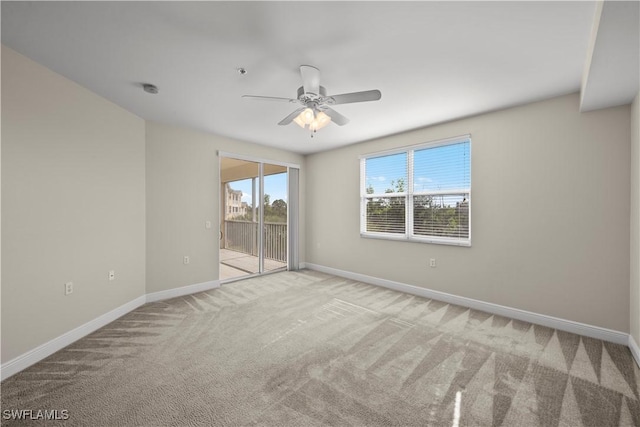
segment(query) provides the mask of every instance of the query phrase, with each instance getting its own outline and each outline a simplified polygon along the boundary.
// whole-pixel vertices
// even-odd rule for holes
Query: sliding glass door
[[[288,219],[287,170],[278,172],[282,167],[264,164],[265,174],[263,179],[264,187],[263,205],[264,207],[264,222],[262,228],[262,243],[264,267],[264,271],[271,271],[287,267],[287,237]],[[275,173],[267,174],[268,169]]]
[[[259,250],[259,176],[260,164],[255,162],[239,161],[232,159],[221,159],[222,180],[221,198],[220,203],[222,210],[220,229],[220,279],[230,279],[260,273]]]
[[[269,272],[287,269],[291,236],[289,232],[289,183],[290,179],[288,166],[220,155],[220,176],[221,188],[220,205],[221,209],[220,238],[220,253],[219,278],[222,282]]]

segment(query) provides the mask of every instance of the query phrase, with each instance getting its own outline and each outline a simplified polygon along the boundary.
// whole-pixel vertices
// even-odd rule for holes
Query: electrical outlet
[[[184,256],[183,261],[184,264],[186,265],[190,263],[190,259],[189,256]]]
[[[436,260],[435,258],[431,258],[430,260],[430,264],[429,264],[431,268],[435,268],[436,266]]]
[[[205,228],[207,229],[211,229],[212,223],[211,225],[211,221],[206,221],[205,224]]]
[[[72,282],[68,282],[66,283],[65,284],[65,295],[69,295],[73,293],[73,284]]]
[[[110,270],[108,276],[109,281],[111,281],[115,280],[115,272],[114,270]]]

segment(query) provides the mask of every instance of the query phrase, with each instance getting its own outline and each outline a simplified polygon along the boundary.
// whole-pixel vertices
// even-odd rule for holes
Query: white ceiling
[[[640,86],[640,66],[639,62],[640,38],[640,3],[636,1],[610,1],[598,3],[595,17],[590,46],[588,53],[581,94],[581,111],[587,111],[631,103]]]
[[[145,119],[174,124],[301,153],[311,153],[492,110],[579,91],[596,9],[595,2],[535,2],[2,2],[2,42],[8,46]],[[298,67],[305,63],[321,69],[321,82],[329,94],[376,89],[382,90],[381,101],[335,106],[336,110],[352,120],[343,128],[331,123],[310,140],[308,132],[293,124],[278,127],[277,123],[297,107],[293,104],[252,101],[240,98],[242,94],[294,97],[301,83]],[[143,93],[141,84],[147,82],[159,86],[159,95]],[[242,66],[249,72],[243,77],[236,70]]]

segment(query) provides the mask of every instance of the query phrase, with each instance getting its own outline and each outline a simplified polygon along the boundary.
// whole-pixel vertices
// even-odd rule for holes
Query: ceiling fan
[[[303,85],[297,91],[297,98],[287,98],[264,96],[243,95],[243,98],[258,100],[297,103],[302,105],[278,123],[278,125],[289,125],[292,121],[303,128],[308,127],[313,133],[332,122],[342,127],[350,120],[330,107],[334,105],[381,100],[381,92],[377,90],[372,90],[327,96],[325,87],[319,85],[320,77],[320,72],[318,68],[307,65],[300,65],[300,71]]]

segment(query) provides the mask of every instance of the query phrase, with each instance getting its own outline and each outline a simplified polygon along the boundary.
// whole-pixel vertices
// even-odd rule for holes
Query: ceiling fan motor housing
[[[297,89],[297,99],[306,106],[307,102],[320,100],[318,99],[326,96],[326,90],[324,86],[319,86],[319,94],[309,93],[304,93],[304,87],[302,86]]]

